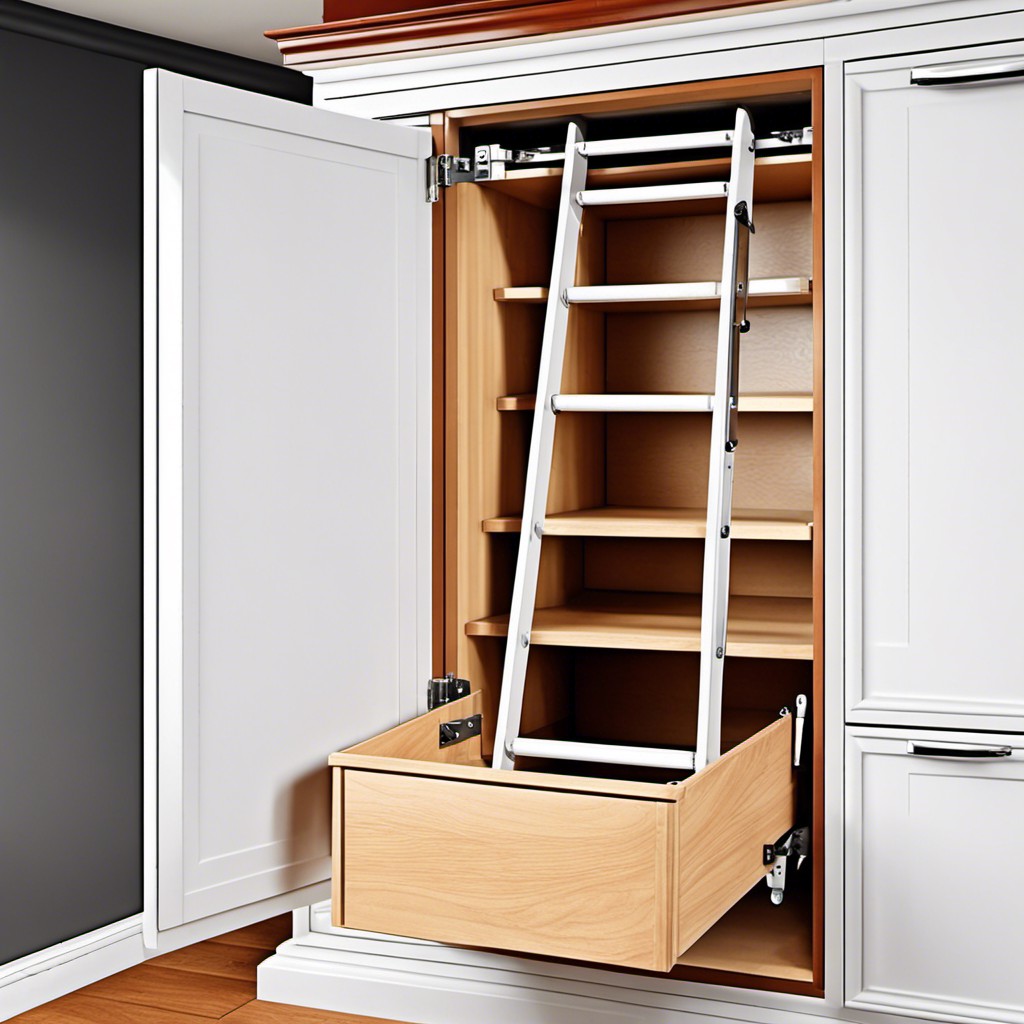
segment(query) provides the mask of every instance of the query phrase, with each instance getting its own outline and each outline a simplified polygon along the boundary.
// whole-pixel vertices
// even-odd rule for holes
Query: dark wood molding
[[[0,29],[152,66],[162,67],[179,73],[302,103],[311,103],[311,81],[302,74],[273,64],[157,36],[17,0],[0,0]]]
[[[378,8],[382,13],[351,18],[352,5],[344,0],[325,0],[323,24],[266,31],[266,35],[278,44],[286,65],[325,65],[346,60],[494,43],[665,19],[673,19],[749,9],[771,3],[778,5],[779,0],[517,0],[443,0],[431,6],[407,7],[409,0],[383,0]],[[371,0],[364,0],[355,7],[362,12],[372,6]],[[825,2],[821,0],[790,0],[795,5]],[[329,20],[345,12],[350,16],[340,20]]]

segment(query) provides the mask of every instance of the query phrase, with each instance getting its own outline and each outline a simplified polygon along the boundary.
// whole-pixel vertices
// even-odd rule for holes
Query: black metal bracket
[[[477,714],[464,719],[459,719],[439,724],[439,747],[443,748],[481,735],[482,725],[482,714]]]
[[[793,855],[797,857],[797,868],[799,868],[810,852],[810,830],[806,826],[792,829],[786,833],[774,844],[764,844],[763,849],[763,863],[766,867],[772,864],[779,858]]]
[[[448,673],[443,677],[433,678],[428,682],[427,709],[431,710],[466,696],[471,692],[469,680],[454,677],[454,673]]]

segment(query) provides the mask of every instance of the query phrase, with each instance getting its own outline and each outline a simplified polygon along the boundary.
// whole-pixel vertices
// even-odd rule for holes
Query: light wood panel
[[[666,507],[700,507],[706,503],[710,424],[707,417],[660,414],[623,414],[607,418],[607,503],[612,505]],[[740,414],[739,427],[740,444],[736,454],[733,500],[736,507],[764,509],[812,508],[814,467],[811,417],[799,414]]]
[[[796,783],[792,767],[792,721],[787,718],[774,723],[702,770],[684,784],[679,816],[679,912],[678,953],[682,953],[721,916],[722,908],[738,901],[766,872],[762,859],[763,845],[777,841],[795,822]]]
[[[607,537],[690,538],[703,539],[706,531],[706,514],[703,508],[678,509],[674,508],[604,506],[555,514],[544,519],[544,536]],[[734,540],[773,540],[804,541],[811,539],[813,528],[810,512],[793,510],[759,510],[734,508],[732,515],[732,536]],[[521,517],[497,517],[483,521],[482,528],[487,533],[518,533],[521,529]]]
[[[709,393],[713,391],[718,319],[717,310],[682,313],[660,312],[611,314],[607,319],[607,390],[620,393],[683,392]],[[764,394],[811,395],[813,387],[813,329],[811,309],[800,307],[753,308],[750,314],[751,331],[741,337],[740,395]]]
[[[494,300],[501,303],[515,303],[538,304],[546,303],[548,294],[548,288],[541,286],[509,286],[492,289]]]
[[[566,606],[537,609],[531,634],[532,644],[644,650],[699,651],[700,642],[700,597],[696,595],[658,594],[604,591],[582,594]],[[805,599],[748,597],[731,599],[727,651],[730,656],[810,659],[813,655],[811,602]],[[509,616],[501,615],[469,622],[465,628],[469,636],[506,637]]]
[[[584,583],[588,590],[641,591],[698,594],[702,590],[704,544],[693,539],[673,540],[642,538],[595,538],[587,541]],[[812,550],[809,544],[794,545],[780,541],[741,541],[731,548],[729,594],[766,597],[810,598],[812,594]]]
[[[591,188],[631,187],[686,182],[728,180],[730,167],[729,159],[705,159],[692,161],[591,169],[588,174],[587,185]],[[754,194],[755,204],[808,198],[811,192],[811,154],[785,154],[755,159]],[[526,202],[551,209],[557,206],[561,187],[562,165],[509,169],[505,178],[480,183],[482,187],[496,190]]]
[[[791,884],[787,889],[783,905],[771,905],[767,886],[757,882],[751,891],[677,959],[680,966],[754,975],[808,983],[813,981],[812,914],[808,899],[800,899]]]
[[[482,692],[478,689],[464,697],[441,706],[361,743],[348,748],[347,753],[374,756],[386,756],[399,759],[464,764],[481,764],[481,739],[477,737],[444,747],[439,747],[439,728],[442,722],[466,718],[482,712],[485,704]]]
[[[752,394],[740,395],[737,408],[742,412],[813,412],[813,396],[809,394],[788,393],[775,393],[773,394]],[[500,396],[496,401],[496,407],[499,412],[508,412],[531,411],[535,409],[536,397],[533,393],[520,395]],[[671,392],[664,391],[655,393],[702,393],[700,392]]]
[[[723,217],[718,214],[692,217],[681,216],[607,222],[607,284],[630,284],[720,280],[724,233]],[[811,278],[813,269],[811,206],[809,201],[754,205],[756,233],[751,237],[749,275],[752,280],[794,277]]]
[[[664,970],[674,961],[666,909],[672,804],[561,792],[478,785],[441,779],[351,771],[346,772],[345,918],[347,926],[451,942]]]

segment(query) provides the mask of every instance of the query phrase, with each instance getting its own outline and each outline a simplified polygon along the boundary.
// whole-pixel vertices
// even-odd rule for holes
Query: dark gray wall
[[[141,911],[141,322],[141,70],[151,64],[307,100],[309,85],[291,72],[58,15],[34,5],[0,2],[0,964]]]

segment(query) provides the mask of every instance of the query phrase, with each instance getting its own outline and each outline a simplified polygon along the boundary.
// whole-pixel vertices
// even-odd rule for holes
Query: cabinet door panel
[[[1018,929],[1024,910],[1022,846],[1024,842],[1024,737],[994,734],[852,729],[847,744],[847,815],[852,824],[847,837],[847,1005],[943,1019],[1024,1022],[1024,978],[1020,970]],[[978,758],[972,755],[1008,747],[1010,756]],[[909,754],[911,743],[922,754]]]
[[[1014,455],[1024,441],[1024,406],[1007,389],[1024,376],[1024,353],[1013,303],[1024,273],[1024,207],[1013,197],[1024,174],[1024,78],[957,86],[911,85],[911,68],[933,63],[924,56],[890,67],[850,75],[847,88],[848,350],[848,507],[851,592],[849,596],[850,720],[1013,729],[1024,723],[1024,648],[1014,640],[1024,608],[1019,589],[1024,560],[1024,533],[1011,527],[1024,493],[1024,480]]]
[[[147,330],[152,437],[153,633],[148,637],[156,747],[152,852],[158,856],[158,926],[162,930],[307,887],[328,878],[330,815],[325,753],[416,712],[415,684],[428,669],[429,388],[428,223],[423,188],[427,139],[413,130],[379,125],[155,72],[150,77],[149,285]]]

